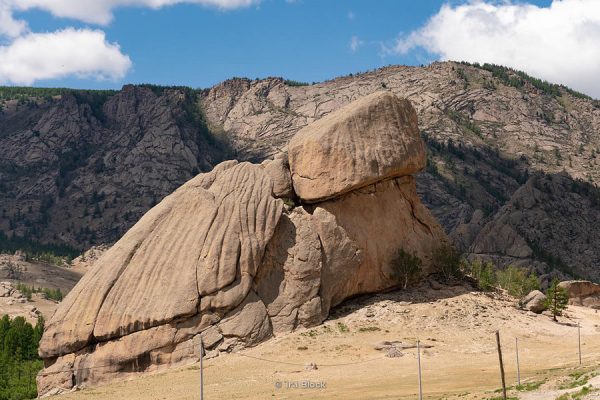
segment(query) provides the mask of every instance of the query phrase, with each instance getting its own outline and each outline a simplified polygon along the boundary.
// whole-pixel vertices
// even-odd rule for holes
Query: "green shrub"
[[[533,391],[539,389],[541,385],[545,383],[547,381],[545,380],[540,380],[542,381],[527,382],[520,385],[518,385],[514,388],[518,391]]]
[[[508,291],[509,294],[515,297],[523,297],[533,290],[537,290],[540,287],[538,278],[535,274],[531,273],[528,276],[526,270],[511,265],[503,270],[496,271],[496,275],[498,286]]]
[[[16,289],[20,292],[30,301],[33,293],[43,293],[47,298],[58,302],[62,301],[64,296],[62,292],[59,288],[54,289],[44,288],[40,288],[30,287],[21,283],[16,284]]]
[[[421,274],[422,270],[422,261],[418,256],[408,253],[402,249],[399,249],[391,262],[392,278],[400,284],[405,290],[409,284],[415,282]]]
[[[492,290],[496,287],[497,283],[496,275],[495,275],[492,263],[488,262],[483,263],[477,259],[470,263],[465,263],[465,272],[473,278],[477,283],[478,288],[483,291],[488,291]]]
[[[33,288],[29,287],[28,286],[24,284],[18,283],[15,287],[17,290],[27,298],[27,300],[31,300],[33,292],[34,292]]]
[[[450,245],[445,244],[437,248],[433,253],[433,263],[434,265],[446,279],[459,278],[463,276],[461,268],[461,257],[457,250]]]
[[[464,264],[464,272],[475,280],[479,289],[485,291],[490,291],[497,287],[504,289],[511,295],[515,297],[523,297],[533,290],[539,289],[540,286],[538,277],[533,273],[527,274],[527,270],[510,265],[504,269],[500,269],[496,270],[491,262],[485,262],[478,259]]]
[[[306,82],[302,82],[293,80],[284,80],[284,84],[288,86],[296,87],[301,86],[309,86],[310,84]]]
[[[62,292],[59,288],[53,289],[44,288],[40,291],[45,294],[47,298],[58,302],[62,301],[64,296]]]
[[[359,328],[359,332],[373,332],[382,330],[379,327],[375,326],[369,326],[367,327],[363,327]]]

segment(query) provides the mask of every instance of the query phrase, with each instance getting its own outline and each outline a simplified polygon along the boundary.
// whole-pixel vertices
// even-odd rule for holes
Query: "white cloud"
[[[73,19],[92,24],[105,25],[112,21],[114,9],[121,7],[145,7],[155,9],[182,3],[193,4],[227,10],[259,4],[262,0],[0,0],[0,83],[6,83],[30,85],[41,79],[53,79],[71,76],[86,78],[118,80],[124,77],[132,65],[130,58],[122,53],[118,44],[107,42],[104,32],[90,29],[76,30],[71,28],[49,33],[31,33],[26,21],[14,17],[15,13],[35,9],[46,11],[57,17]]]
[[[390,52],[405,54],[417,48],[422,48],[444,60],[454,60],[476,62],[489,62],[513,67],[549,81],[565,84],[596,97],[600,97],[600,15],[600,0],[554,0],[548,8],[508,1],[473,0],[465,4],[454,6],[445,4],[422,28],[399,38]]]
[[[38,9],[46,11],[58,17],[76,19],[84,22],[104,25],[110,22],[113,16],[113,10],[120,7],[146,7],[156,9],[167,6],[186,3],[189,4],[194,4],[226,10],[250,6],[258,3],[262,0],[0,0],[0,5],[3,4],[12,10],[17,10],[22,11],[32,9]]]
[[[0,0],[0,37],[5,36],[11,37],[15,37],[19,35],[26,30],[27,24],[23,21],[18,21],[13,18],[11,8]]]
[[[350,49],[353,53],[357,52],[360,47],[364,44],[364,41],[360,40],[357,36],[353,36],[351,39],[350,44]]]
[[[353,11],[349,11],[347,15],[347,18],[351,21],[355,20],[356,19],[356,15]]]
[[[0,83],[31,85],[37,80],[62,78],[68,76],[75,76],[84,78],[107,79],[115,80],[123,78],[132,65],[131,61],[128,56],[123,54],[117,44],[107,43],[104,32],[95,30],[76,30],[71,28],[51,33],[30,33],[16,39],[8,45],[0,47]]]

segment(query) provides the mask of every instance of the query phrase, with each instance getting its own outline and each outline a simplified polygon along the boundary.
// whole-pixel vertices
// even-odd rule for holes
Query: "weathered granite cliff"
[[[147,210],[199,172],[208,171],[223,159],[260,162],[280,152],[299,130],[355,100],[385,88],[409,100],[415,107],[427,154],[427,170],[416,175],[418,196],[438,219],[455,245],[462,251],[473,256],[492,259],[501,266],[511,263],[536,268],[541,274],[555,269],[588,279],[600,280],[600,191],[597,186],[600,179],[600,103],[558,85],[545,84],[506,68],[445,62],[422,67],[393,66],[300,87],[277,77],[260,80],[232,79],[205,90],[143,86],[128,86],[113,92],[55,91],[54,97],[27,93],[16,97],[0,91],[0,229],[8,235],[24,235],[35,241],[69,244],[83,250],[93,244],[112,243],[122,236]]]
[[[327,317],[331,308],[351,296],[379,291],[400,285],[390,262],[401,248],[422,258],[424,276],[435,271],[430,255],[447,241],[444,231],[418,199],[413,174],[425,165],[425,155],[412,105],[388,92],[377,92],[349,105],[298,132],[288,150],[261,164],[232,161],[223,162],[210,172],[194,177],[154,207],[94,264],[92,268],[63,301],[48,324],[39,348],[46,367],[37,378],[40,395],[76,387],[85,387],[198,360],[201,338],[210,356],[259,343],[276,333],[319,324]],[[313,140],[321,140],[322,146],[315,145]]]

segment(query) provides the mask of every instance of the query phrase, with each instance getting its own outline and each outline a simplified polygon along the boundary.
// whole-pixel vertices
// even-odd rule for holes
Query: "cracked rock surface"
[[[211,356],[260,343],[273,335],[321,323],[328,315],[331,308],[354,295],[381,291],[398,285],[390,268],[390,260],[400,248],[422,257],[424,274],[435,272],[429,256],[436,246],[447,241],[444,231],[418,199],[412,167],[406,172],[384,173],[374,182],[373,174],[352,176],[356,189],[342,188],[328,195],[328,200],[306,204],[302,194],[291,192],[290,170],[295,171],[297,158],[277,156],[275,160],[257,164],[233,161],[222,162],[211,172],[196,176],[155,206],[116,243],[95,262],[92,268],[62,302],[49,322],[39,347],[47,368],[37,377],[40,394],[93,385],[197,361],[201,338]],[[364,114],[362,106],[378,108],[382,100],[393,105],[404,104],[409,111],[411,105],[384,92],[368,97],[354,111],[340,110],[338,118],[359,118],[367,132],[371,126],[383,127],[393,143],[404,143],[417,141],[414,122],[410,127],[397,123],[397,113],[376,112]],[[332,151],[344,152],[354,139],[365,149],[369,136],[355,137],[360,131],[334,130],[341,139],[328,145]],[[369,152],[348,153],[367,165],[370,159],[381,160],[391,151],[385,146],[374,146]],[[397,165],[404,159],[417,166],[425,164],[421,144],[414,144],[416,154],[392,154]],[[336,164],[324,163],[321,172],[335,181],[340,175]],[[301,157],[311,158],[310,147],[303,146],[307,154],[294,153]]]

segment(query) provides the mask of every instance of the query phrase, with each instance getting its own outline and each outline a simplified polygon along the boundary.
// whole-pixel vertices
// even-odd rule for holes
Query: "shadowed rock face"
[[[413,173],[425,162],[411,104],[386,93],[378,93],[330,116],[333,121],[362,121],[349,129],[347,124],[322,131],[324,124],[317,124],[314,132],[327,132],[327,150],[348,160],[355,157],[357,169],[340,171],[340,166],[323,158],[318,145],[302,143],[305,134],[311,142],[313,135],[304,133],[294,140],[294,157],[279,156],[260,165],[230,161],[218,165],[212,172],[196,176],[148,212],[125,236],[106,252],[60,305],[48,325],[39,348],[47,368],[38,377],[40,394],[101,383],[198,360],[201,339],[211,355],[257,344],[273,334],[322,323],[331,308],[351,296],[383,290],[397,285],[389,262],[400,247],[423,258],[425,275],[433,270],[428,254],[446,240],[444,232],[418,200]],[[326,195],[312,196],[323,185],[319,180],[302,184],[303,190],[294,192],[296,175],[289,172],[301,170],[311,158],[320,163],[319,179],[328,182]],[[284,207],[284,199],[294,198],[311,206]],[[393,167],[366,170],[359,165],[382,165],[386,162]],[[323,196],[329,200],[317,202]]]

